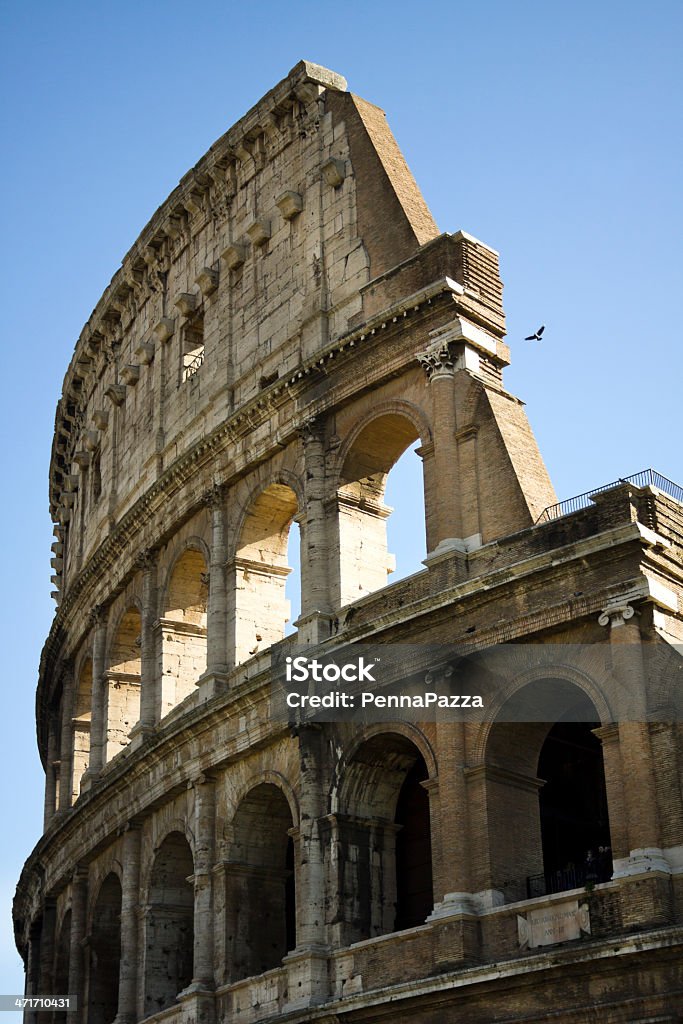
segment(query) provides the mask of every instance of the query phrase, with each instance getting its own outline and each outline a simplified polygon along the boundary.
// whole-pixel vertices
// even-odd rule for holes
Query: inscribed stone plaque
[[[577,900],[566,902],[529,911],[525,917],[517,916],[519,947],[531,948],[575,940],[583,933],[590,934],[590,918],[588,906],[584,904],[580,906]]]

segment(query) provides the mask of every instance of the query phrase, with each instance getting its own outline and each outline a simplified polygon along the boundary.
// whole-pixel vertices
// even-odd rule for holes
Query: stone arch
[[[161,682],[161,718],[192,693],[200,677],[206,670],[207,656],[208,554],[204,542],[198,538],[191,538],[177,555],[169,567],[163,592],[158,628],[161,634],[162,677]]]
[[[82,659],[77,669],[72,720],[71,803],[79,798],[82,779],[89,766],[91,737],[93,673],[92,658],[88,655]]]
[[[252,787],[240,800],[231,823],[231,838],[226,875],[226,948],[231,951],[232,981],[255,975],[280,966],[283,957],[296,946],[296,910],[295,852],[292,833],[294,825],[291,807],[281,786],[273,781],[263,781]]]
[[[258,786],[264,784],[272,785],[281,790],[288,804],[293,823],[297,827],[299,820],[299,803],[295,790],[288,778],[281,772],[267,768],[252,773],[240,782],[233,792],[232,804],[233,808],[233,819],[240,804],[248,794]]]
[[[188,552],[194,552],[200,555],[205,565],[209,566],[210,558],[210,551],[204,539],[196,533],[184,539],[181,543],[172,543],[169,547],[170,558],[163,576],[163,583],[160,590],[160,601],[159,608],[160,614],[172,609],[171,605],[177,601],[183,604],[183,597],[180,586],[172,590],[178,564]],[[191,601],[194,596],[194,589],[190,588],[188,596]],[[182,613],[183,608],[177,610]]]
[[[190,843],[181,831],[171,829],[157,847],[150,871],[145,911],[144,994],[144,1017],[149,1016],[173,1005],[178,994],[191,984],[193,972],[194,922],[194,889],[193,885],[194,861]]]
[[[431,433],[424,413],[411,403],[396,400],[381,403],[355,426],[343,444],[338,458],[336,483],[337,521],[339,560],[339,590],[337,604],[344,605],[385,586],[388,574],[395,568],[393,556],[388,555],[386,522],[392,510],[384,501],[387,479],[390,471],[399,459],[416,440],[429,445]]]
[[[613,715],[606,695],[589,674],[573,666],[557,664],[546,666],[537,666],[525,669],[517,673],[495,692],[487,703],[482,723],[473,742],[470,761],[473,765],[483,764],[490,731],[500,716],[503,709],[513,698],[530,684],[537,682],[545,683],[550,678],[571,684],[581,691],[595,708],[601,724],[607,724],[613,721]],[[507,646],[502,656],[507,659],[507,653],[513,649]]]
[[[144,852],[141,868],[141,892],[144,899],[148,897],[154,863],[157,855],[166,839],[173,833],[177,833],[186,839],[194,858],[194,835],[185,817],[176,814],[171,818],[163,821],[161,826],[153,827],[152,834],[147,836],[144,842]]]
[[[120,879],[116,872],[110,871],[103,879],[92,906],[90,933],[90,940],[88,948],[88,1012],[87,1017],[89,1024],[110,1024],[116,1016],[118,1008],[121,932],[120,922],[122,903],[122,891]]]
[[[338,449],[335,460],[336,470],[336,486],[340,485],[340,478],[343,466],[349,452],[354,445],[357,438],[374,420],[389,415],[398,415],[411,421],[422,444],[426,445],[432,442],[432,431],[428,416],[422,408],[413,402],[400,399],[386,399],[373,405],[371,411],[366,413],[358,419],[347,433]]]
[[[416,744],[418,737],[392,725],[368,731],[353,747],[346,758],[340,783],[334,825],[339,875],[336,886],[339,904],[335,911],[337,938],[343,945],[424,923],[433,906],[431,831],[428,793],[424,785],[436,765],[431,751],[426,743]]]
[[[394,722],[388,727],[386,723],[378,723],[366,727],[358,733],[344,751],[336,767],[334,780],[330,793],[330,809],[332,814],[340,810],[340,788],[345,779],[347,766],[353,759],[356,753],[363,744],[377,736],[385,734],[389,731],[403,737],[412,743],[418,750],[426,765],[429,778],[434,779],[438,774],[438,767],[435,753],[431,744],[424,732],[411,722]]]
[[[142,623],[139,603],[133,600],[120,615],[111,636],[108,655],[108,667],[105,673],[105,698],[104,717],[106,725],[105,748],[105,760],[109,761],[130,742],[130,733],[140,717],[141,652],[142,634]]]
[[[476,745],[482,750],[481,763],[469,770],[471,812],[483,825],[484,844],[473,858],[475,890],[491,889],[501,893],[508,902],[584,885],[587,856],[592,845],[610,847],[605,778],[601,745],[594,733],[607,709],[604,697],[596,708],[596,687],[588,684],[581,673],[564,670],[557,678],[536,668],[513,681],[506,699],[498,702],[494,719],[483,726]]]
[[[300,498],[291,485],[293,481],[288,474],[252,493],[241,517],[233,565],[233,576],[235,591],[235,640],[236,662],[240,663],[284,637],[286,623],[290,616],[289,604],[285,595],[286,580],[292,569],[287,563],[287,547],[290,528],[301,507]],[[290,480],[284,484],[280,479]]]

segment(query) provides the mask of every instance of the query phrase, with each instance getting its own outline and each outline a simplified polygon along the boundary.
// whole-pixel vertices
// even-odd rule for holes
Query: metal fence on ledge
[[[683,504],[683,488],[656,471],[650,468],[629,476],[623,477],[548,507],[544,510],[536,521],[536,525],[554,520],[590,506],[594,496],[626,483],[638,487],[653,487],[679,502]]]

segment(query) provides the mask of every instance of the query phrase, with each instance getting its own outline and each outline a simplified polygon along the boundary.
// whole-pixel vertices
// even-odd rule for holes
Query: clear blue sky
[[[523,398],[556,489],[562,498],[650,465],[683,483],[680,437],[681,150],[680,146],[682,4],[668,0],[558,3],[497,0],[422,2],[235,4],[211,0],[192,6],[186,2],[3,1],[0,8],[2,82],[3,326],[2,453],[5,623],[4,668],[7,717],[2,756],[5,839],[0,856],[0,992],[21,991],[23,983],[8,924],[9,904],[21,863],[40,834],[42,779],[34,739],[33,704],[38,657],[51,620],[47,471],[55,406],[76,337],[118,264],[156,207],[211,144],[302,57],[344,73],[353,91],[382,106],[441,230],[465,229],[500,250],[513,361],[506,386]],[[520,340],[543,321],[548,326],[542,346]]]

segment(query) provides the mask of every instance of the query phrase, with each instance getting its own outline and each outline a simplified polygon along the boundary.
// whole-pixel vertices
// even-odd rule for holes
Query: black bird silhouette
[[[545,325],[541,325],[534,334],[525,338],[524,340],[529,341],[541,341],[541,337],[545,329]]]

